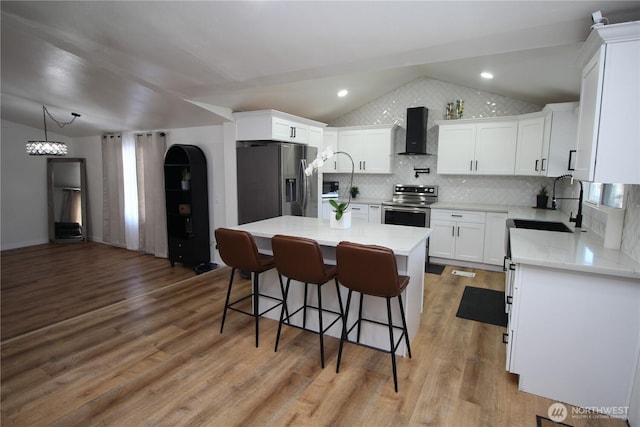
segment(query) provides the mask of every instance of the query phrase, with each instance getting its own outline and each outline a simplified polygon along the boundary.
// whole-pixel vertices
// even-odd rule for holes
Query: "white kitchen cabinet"
[[[317,147],[319,153],[323,148],[324,144],[323,135],[323,128],[315,126],[308,126],[308,145],[310,146]]]
[[[542,112],[527,114],[519,116],[517,149],[516,158],[515,175],[543,176],[554,177],[570,173],[573,169],[575,162],[575,154],[577,135],[577,121],[578,103],[571,103],[547,104]]]
[[[543,110],[545,113],[545,135],[542,149],[541,166],[541,175],[551,177],[557,177],[566,174],[571,173],[575,167],[575,157],[577,141],[577,135],[579,104],[576,102],[547,104]],[[548,160],[544,161],[546,155]]]
[[[392,169],[391,156],[394,139],[394,135],[396,127],[389,125],[384,125],[380,126],[356,127],[350,127],[338,128],[338,151],[342,151],[348,153],[353,159],[355,173],[379,174],[392,174]],[[350,173],[352,169],[352,165],[349,159],[345,156],[339,154],[336,156],[337,164],[337,172],[342,173]]]
[[[310,141],[310,127],[314,128],[312,137],[315,144],[319,144],[321,140],[322,136],[317,134],[319,129],[322,134],[322,128],[327,124],[295,116],[275,110],[262,110],[258,111],[233,113],[236,123],[236,140],[241,141],[266,140],[271,140],[289,142],[294,142],[308,144]]]
[[[338,128],[328,128],[323,129],[323,142],[322,146],[318,151],[322,151],[328,147],[331,147],[334,152],[338,150]],[[332,173],[337,171],[337,155],[332,158],[327,160],[321,169],[321,172],[326,173]]]
[[[528,117],[519,119],[518,125],[517,144],[515,167],[515,175],[543,175],[546,168],[547,156],[542,154],[543,152],[545,124],[545,116],[539,113],[535,113]]]
[[[436,209],[432,209],[430,227],[433,231],[430,238],[429,255],[435,257],[452,259],[475,262],[483,262],[483,258],[485,234],[485,212],[459,211]]]
[[[368,221],[371,223],[378,223],[378,224],[382,223],[382,212],[381,205],[379,204],[369,204],[368,208]]]
[[[640,169],[637,164],[640,157],[640,127],[637,122],[640,115],[640,48],[640,21],[596,27],[592,30],[580,54],[579,61],[583,64],[580,100],[575,176],[578,179],[595,182],[640,184]]]
[[[640,343],[640,323],[637,316],[640,311],[640,290],[636,279],[549,268],[518,263],[515,267],[513,303],[509,314],[507,351],[507,370],[519,375],[519,390],[582,407],[625,407],[630,405],[630,391]]]
[[[350,203],[349,208],[352,213],[352,222],[369,222],[369,208],[367,204]]]
[[[511,118],[507,120],[480,121],[456,123],[439,122],[439,128],[437,170],[438,174],[450,174],[513,175],[515,163],[517,132],[517,120]]]
[[[491,212],[487,212],[485,222],[485,233],[483,257],[483,262],[487,264],[502,265],[504,260],[505,252],[505,243],[507,213]]]

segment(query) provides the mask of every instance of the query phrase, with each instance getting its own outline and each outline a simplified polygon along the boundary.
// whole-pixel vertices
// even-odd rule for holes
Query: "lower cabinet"
[[[363,222],[378,223],[378,224],[382,222],[381,211],[381,205],[379,204],[352,203],[348,206],[352,214],[352,223]],[[331,214],[333,214],[333,209],[328,200],[324,200],[322,206],[322,219],[329,219]]]
[[[430,239],[429,256],[475,262],[483,262],[485,234],[485,213],[473,211],[460,211],[432,209],[430,227],[433,231]]]
[[[362,204],[350,203],[350,207],[352,214],[352,222],[369,222],[369,208],[367,204]]]
[[[502,265],[504,260],[505,252],[506,226],[507,213],[487,212],[486,215],[485,234],[484,245],[483,262],[487,264]]]
[[[640,311],[640,291],[636,278],[621,277],[577,271],[572,271],[518,263],[507,271],[512,278],[512,304],[509,314],[506,342],[507,371],[519,374],[519,390],[582,407],[628,407],[630,402],[630,395],[640,347],[640,323],[637,316]]]

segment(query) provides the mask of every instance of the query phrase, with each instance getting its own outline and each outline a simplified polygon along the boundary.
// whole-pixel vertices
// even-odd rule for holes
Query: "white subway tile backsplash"
[[[443,119],[447,102],[462,98],[465,103],[464,118],[492,117],[523,114],[542,110],[541,106],[442,81],[426,78],[420,78],[382,96],[332,122],[330,126],[346,126],[384,124],[396,124],[406,129],[406,109],[415,106],[424,106],[429,109],[428,120],[427,152],[437,154],[437,130],[434,126],[434,121]],[[438,175],[436,170],[437,156],[401,155],[395,154],[392,159],[395,173],[391,175],[357,175],[354,179],[354,185],[359,187],[361,196],[366,198],[391,199],[393,184],[435,184],[439,186],[439,201],[461,201],[475,203],[492,203],[508,205],[535,205],[535,195],[541,183],[550,183],[549,178],[529,177],[460,176]],[[396,134],[395,153],[404,152],[405,135],[402,129]],[[414,167],[421,168],[430,168],[431,173],[415,177]],[[342,188],[347,185],[347,176],[329,175],[341,181]]]

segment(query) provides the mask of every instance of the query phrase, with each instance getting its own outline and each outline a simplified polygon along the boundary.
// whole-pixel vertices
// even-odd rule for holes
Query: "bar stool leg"
[[[340,313],[343,324],[345,320],[344,317],[344,313],[341,295],[339,285],[337,278],[335,279],[334,279],[336,287],[337,299],[338,297]]]
[[[339,346],[339,350],[337,360],[337,364],[336,373],[338,373],[340,365],[344,342],[347,338],[347,325],[348,315],[350,307],[352,294],[352,290],[350,288],[348,291],[347,302],[343,319],[343,325],[341,338]]]
[[[322,305],[322,300],[321,293],[322,285],[318,283],[317,287],[318,299],[318,309],[319,331],[320,348],[321,354],[321,366],[323,370],[325,365],[324,350],[324,342],[323,338],[324,334],[323,326]]]
[[[228,289],[226,297],[225,303],[222,320],[220,331],[222,334],[225,321],[231,293],[232,283],[233,285],[234,276],[236,269],[232,267]]]
[[[358,321],[357,330],[357,343],[360,343],[360,338],[361,326],[363,307],[363,296],[365,296],[361,293],[360,292],[359,311]]]
[[[304,292],[303,311],[303,324],[302,328],[306,330],[307,307],[308,283],[304,283]]]
[[[283,297],[283,308],[281,311],[281,313],[277,333],[274,352],[277,352],[282,325],[285,319],[285,314],[287,322],[289,321],[289,316],[287,308],[287,300],[290,282],[292,280],[288,278],[287,283],[285,288],[284,286]],[[282,288],[282,278],[279,274],[279,279],[281,283]]]
[[[411,358],[411,350],[408,335],[408,330],[407,326],[406,321],[401,295],[399,295],[398,298],[402,320],[406,345],[409,358]]]
[[[255,337],[256,347],[260,346],[259,345],[259,317],[260,319],[259,312],[259,273],[255,271],[254,275],[253,286],[253,305],[254,307],[253,314],[255,318]]]
[[[392,364],[393,375],[395,392],[398,392],[397,372],[395,354],[393,332],[393,327],[391,310],[390,299],[389,297],[386,297],[387,308],[388,320],[389,333],[390,341],[390,352]]]

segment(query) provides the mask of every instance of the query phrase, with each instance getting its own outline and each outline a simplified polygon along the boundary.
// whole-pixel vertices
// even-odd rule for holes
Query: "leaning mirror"
[[[47,158],[47,165],[49,237],[50,242],[78,242],[87,241],[88,232],[87,213],[86,179],[85,158]]]

